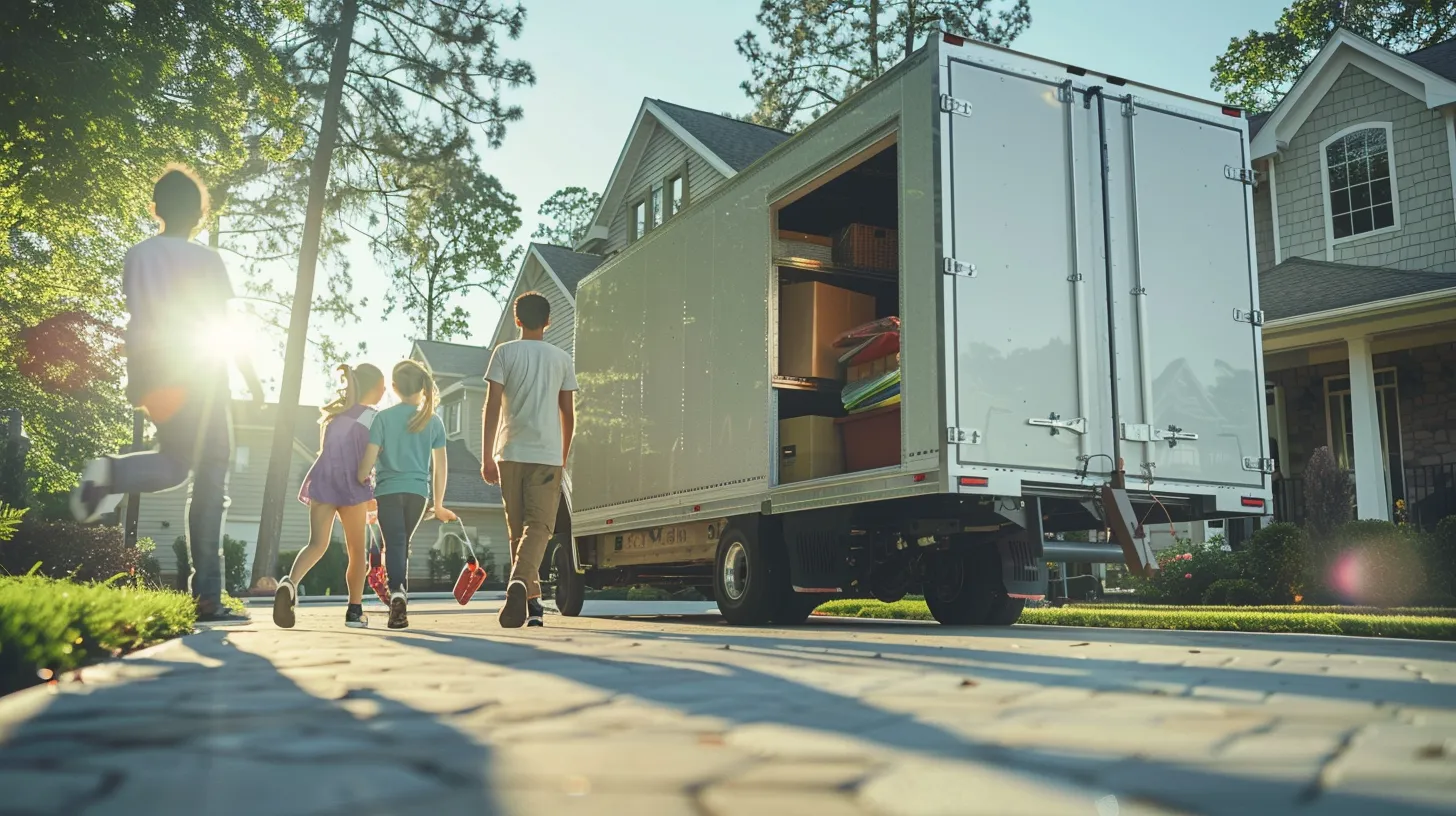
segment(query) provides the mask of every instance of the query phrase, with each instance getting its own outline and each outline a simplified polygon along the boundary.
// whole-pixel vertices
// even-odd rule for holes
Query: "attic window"
[[[666,181],[666,217],[670,218],[678,213],[686,206],[687,202],[686,167],[685,166],[669,176]]]
[[[664,212],[665,208],[664,201],[664,189],[662,185],[657,185],[652,190],[650,202],[651,204],[651,223],[654,228],[661,225],[664,219]]]
[[[1399,229],[1395,171],[1390,159],[1391,123],[1367,123],[1341,131],[1323,143],[1321,157],[1326,183],[1327,239],[1332,243],[1355,239],[1369,234]]]
[[[642,200],[633,205],[632,211],[630,229],[630,239],[634,241],[643,237],[648,227],[647,204],[646,200]]]

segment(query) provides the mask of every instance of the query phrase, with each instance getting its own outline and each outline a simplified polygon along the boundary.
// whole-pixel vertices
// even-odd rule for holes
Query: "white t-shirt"
[[[502,388],[503,395],[500,422],[493,454],[497,461],[562,466],[563,441],[559,405],[560,392],[578,390],[572,358],[562,349],[541,340],[517,340],[501,344],[494,349],[486,374],[486,379]]]
[[[225,358],[206,349],[207,328],[227,317],[228,303],[234,294],[221,256],[210,248],[183,238],[158,235],[131,247],[124,257],[123,287],[129,317],[126,334],[130,390],[149,388],[211,373],[204,369],[222,368]]]

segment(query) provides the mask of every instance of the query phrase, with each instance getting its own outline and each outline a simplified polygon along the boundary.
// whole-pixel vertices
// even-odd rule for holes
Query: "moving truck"
[[[1265,515],[1271,501],[1246,118],[1238,109],[945,34],[604,264],[578,286],[576,315],[578,431],[569,466],[570,527],[553,557],[558,607],[577,615],[584,588],[643,584],[699,587],[733,624],[797,623],[828,598],[925,596],[935,618],[945,624],[1006,625],[1046,591],[1046,561],[1124,562],[1138,574],[1157,568],[1144,532],[1156,524]],[[1106,544],[1060,542],[1054,532],[1108,530]]]

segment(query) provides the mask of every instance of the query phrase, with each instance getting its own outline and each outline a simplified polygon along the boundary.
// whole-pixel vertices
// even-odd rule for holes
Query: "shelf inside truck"
[[[781,269],[789,269],[835,276],[843,276],[861,278],[879,282],[893,283],[897,281],[897,272],[893,270],[882,270],[834,265],[810,259],[796,258],[778,258],[773,262]]]
[[[837,380],[822,378],[810,378],[779,375],[775,375],[772,380],[772,387],[780,389],[806,391],[831,391],[837,393],[842,389],[843,384]]]

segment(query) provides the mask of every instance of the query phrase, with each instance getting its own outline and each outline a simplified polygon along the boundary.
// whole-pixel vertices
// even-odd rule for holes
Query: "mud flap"
[[[1048,574],[1043,548],[1044,538],[1040,498],[1027,499],[1025,510],[1025,526],[1003,535],[996,542],[1002,568],[1002,580],[1006,593],[1013,597],[1037,600],[1045,598],[1048,584]]]

